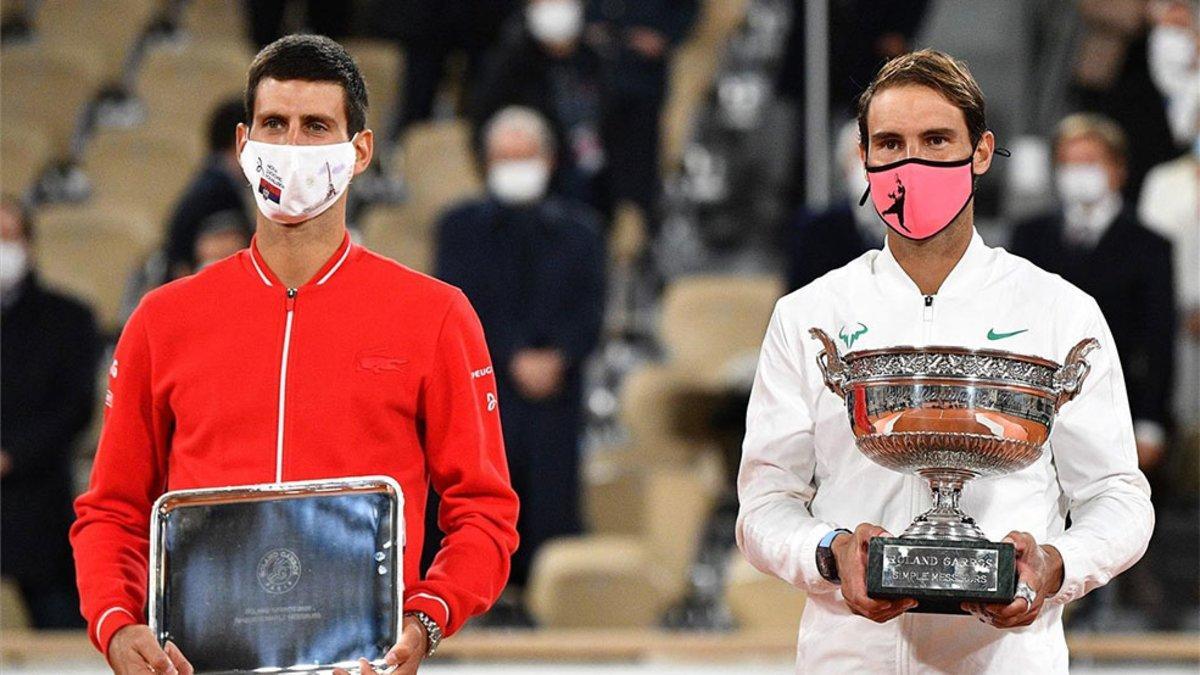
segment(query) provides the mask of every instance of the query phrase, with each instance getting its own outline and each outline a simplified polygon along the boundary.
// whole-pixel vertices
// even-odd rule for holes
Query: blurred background
[[[734,548],[735,481],[749,389],[768,318],[776,299],[883,242],[883,225],[857,202],[865,186],[853,124],[855,98],[886,58],[923,46],[944,50],[967,63],[986,94],[988,123],[1013,157],[999,160],[977,186],[976,224],[984,239],[1059,273],[1097,298],[1120,345],[1142,465],[1154,488],[1158,526],[1144,560],[1113,583],[1067,608],[1074,670],[1194,671],[1200,660],[1200,93],[1197,1],[1128,0],[1,0],[0,5],[0,278],[2,367],[0,656],[7,672],[104,672],[79,619],[66,532],[72,497],[85,486],[96,444],[107,364],[123,323],[145,292],[247,246],[255,211],[232,147],[248,65],[258,48],[289,32],[316,32],[339,39],[355,57],[368,85],[377,160],[350,188],[349,225],[356,240],[391,258],[464,287],[490,331],[507,315],[471,292],[487,276],[463,263],[471,254],[452,233],[518,221],[492,263],[523,281],[507,291],[509,302],[550,302],[579,336],[568,354],[520,353],[495,368],[510,374],[513,393],[501,405],[514,480],[525,508],[512,586],[495,608],[447,643],[429,669],[441,672],[790,672],[804,595],[751,569]],[[567,233],[556,247],[537,239],[545,226]],[[572,391],[564,406],[547,406],[545,391]]]

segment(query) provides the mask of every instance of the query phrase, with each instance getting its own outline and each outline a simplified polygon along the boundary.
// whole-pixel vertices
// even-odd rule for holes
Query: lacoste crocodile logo
[[[358,370],[378,374],[401,371],[402,366],[408,363],[407,359],[390,356],[377,349],[361,351],[356,358]]]
[[[868,327],[861,323],[858,323],[859,328],[852,333],[848,335],[844,325],[839,332],[839,336],[846,346],[847,349],[853,348],[852,347],[859,337],[868,332]]]

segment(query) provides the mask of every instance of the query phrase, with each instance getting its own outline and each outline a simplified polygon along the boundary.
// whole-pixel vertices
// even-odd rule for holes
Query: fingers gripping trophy
[[[1100,344],[1092,337],[1077,342],[1062,365],[1041,358],[994,350],[972,350],[954,347],[898,347],[839,354],[835,342],[820,328],[812,328],[809,334],[823,345],[816,359],[827,388],[843,399],[858,450],[882,467],[923,477],[932,491],[933,506],[913,521],[899,537],[873,537],[869,544],[867,591],[870,598],[917,600],[914,612],[963,614],[962,603],[1008,603],[1020,595],[1033,605],[1032,590],[1018,589],[1014,543],[989,541],[974,520],[958,506],[962,491],[971,479],[1017,472],[1037,460],[1051,431],[1056,412],[1078,394],[1091,369],[1086,356]]]

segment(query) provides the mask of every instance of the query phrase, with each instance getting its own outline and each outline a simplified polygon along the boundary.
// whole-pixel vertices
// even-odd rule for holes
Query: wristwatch
[[[405,616],[412,616],[420,622],[425,631],[429,645],[424,657],[428,658],[434,654],[443,638],[443,632],[440,626],[430,617],[426,613],[419,611],[405,613]]]
[[[823,578],[834,583],[840,583],[836,560],[831,547],[834,540],[839,534],[852,534],[848,529],[839,528],[830,531],[820,541],[816,549],[816,564],[818,571]]]

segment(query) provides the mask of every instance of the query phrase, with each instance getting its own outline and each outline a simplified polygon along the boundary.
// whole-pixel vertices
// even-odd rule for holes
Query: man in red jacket
[[[83,610],[91,638],[117,673],[191,673],[192,667],[173,644],[161,650],[145,621],[149,520],[153,500],[167,490],[377,474],[394,476],[405,495],[404,617],[402,638],[386,659],[410,674],[441,639],[490,606],[503,589],[516,543],[517,499],[509,484],[490,358],[476,314],[461,291],[352,244],[345,228],[346,190],[350,178],[368,168],[373,150],[372,131],[365,129],[366,89],[354,62],[340,45],[322,36],[288,36],[264,48],[251,65],[246,93],[248,124],[236,128],[240,160],[260,210],[251,247],[148,294],[123,330],[110,370],[105,420],[89,490],[78,499],[72,534]],[[427,484],[442,496],[438,523],[447,536],[424,580],[418,574]]]

